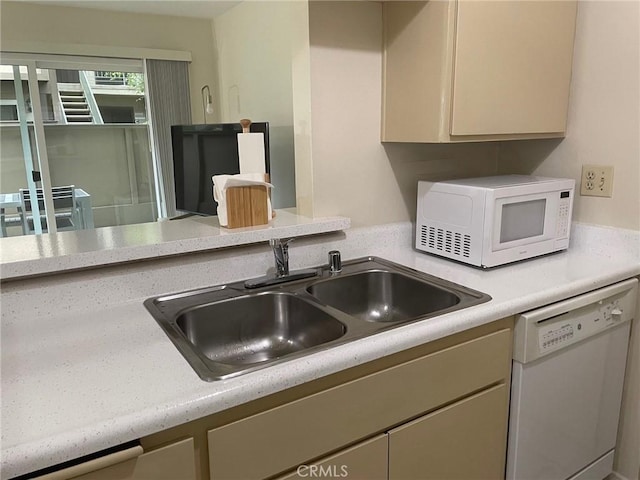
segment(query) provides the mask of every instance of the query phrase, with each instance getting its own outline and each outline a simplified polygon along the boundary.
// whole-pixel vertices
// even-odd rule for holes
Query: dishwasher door
[[[602,476],[591,474],[583,478],[601,479],[611,472],[613,463],[612,452],[615,446],[624,378],[630,323],[626,322],[597,336],[529,364],[514,361],[512,377],[511,413],[507,480],[517,480],[568,479],[587,467],[605,472]],[[592,465],[601,458],[602,466]]]
[[[634,279],[519,316],[517,320],[512,377],[507,470],[506,480],[600,480],[607,476],[612,470],[624,380],[631,320],[636,308],[637,280]]]

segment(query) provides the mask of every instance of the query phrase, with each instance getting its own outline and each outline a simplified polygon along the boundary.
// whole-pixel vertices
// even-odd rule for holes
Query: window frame
[[[121,71],[146,74],[145,59],[139,59],[73,55],[0,52],[2,65],[26,67],[27,81],[30,94],[33,119],[24,123],[33,126],[36,151],[32,151],[31,168],[40,172],[40,180],[42,184],[45,210],[43,215],[46,219],[48,233],[57,233],[57,228],[53,200],[51,179],[40,92],[37,74],[38,70],[64,69]],[[156,176],[158,172],[152,145],[152,125],[150,119],[149,102],[145,102],[148,134],[152,151],[152,165]],[[34,225],[37,221],[36,234],[42,233],[39,218],[41,213],[34,210]],[[162,211],[156,178],[156,209]],[[31,173],[25,162],[28,178]],[[20,108],[17,98],[14,103]]]

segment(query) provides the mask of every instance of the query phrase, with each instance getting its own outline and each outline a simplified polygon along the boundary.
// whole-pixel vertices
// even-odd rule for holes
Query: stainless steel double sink
[[[258,289],[248,289],[240,282],[147,299],[144,304],[178,349],[202,379],[208,381],[225,379],[329,348],[403,325],[472,306],[490,300],[488,295],[467,288],[376,257],[368,257],[344,262],[341,273],[331,273],[327,267],[318,267],[315,277]]]

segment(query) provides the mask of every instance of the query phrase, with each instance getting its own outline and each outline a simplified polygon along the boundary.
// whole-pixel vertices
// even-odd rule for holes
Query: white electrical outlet
[[[580,194],[583,196],[590,196],[611,197],[613,188],[613,166],[591,165],[583,165],[582,172]]]

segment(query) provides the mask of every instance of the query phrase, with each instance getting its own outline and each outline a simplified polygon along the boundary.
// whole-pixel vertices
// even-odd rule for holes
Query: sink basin
[[[212,361],[233,365],[244,365],[268,361],[339,338],[345,333],[346,329],[343,324],[307,301],[291,294],[266,292],[256,295],[229,299],[188,309],[177,317],[176,324],[190,342],[204,355]]]
[[[368,257],[342,263],[342,273],[329,272],[328,267],[318,268],[317,276],[293,280],[266,287],[246,289],[244,281],[146,299],[144,305],[199,376],[206,381],[226,379],[320,351],[393,328],[424,320],[491,300],[487,295],[376,257]]]
[[[306,290],[321,302],[363,320],[373,322],[404,322],[452,307],[460,302],[460,297],[454,293],[425,282],[400,273],[378,270],[372,270],[333,278],[310,286]]]

